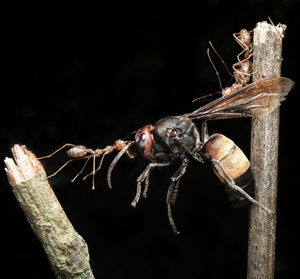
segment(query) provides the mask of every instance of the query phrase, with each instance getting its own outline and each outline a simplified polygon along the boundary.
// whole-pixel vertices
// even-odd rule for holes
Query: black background
[[[60,1],[16,3],[2,10],[6,16],[2,29],[4,84],[2,95],[0,144],[2,158],[10,155],[10,148],[16,143],[25,144],[38,156],[48,154],[66,142],[85,145],[91,148],[101,148],[145,125],[168,115],[176,115],[191,111],[206,102],[190,103],[196,97],[218,91],[219,87],[216,75],[206,55],[209,39],[229,66],[235,63],[237,55],[241,50],[231,35],[242,28],[253,29],[256,23],[270,16],[274,23],[282,22],[288,26],[284,42],[282,75],[294,80],[296,85],[281,108],[279,167],[276,278],[292,278],[298,261],[296,254],[299,236],[297,225],[299,214],[296,191],[298,187],[297,138],[295,134],[298,124],[297,72],[299,23],[298,19],[299,1],[215,1],[182,2],[177,4],[166,1],[155,1],[92,3],[81,1]],[[96,175],[96,190],[91,192],[91,179],[71,183],[70,179],[80,170],[82,163],[74,163],[50,180],[52,187],[75,228],[84,238],[89,246],[92,268],[96,278],[229,278],[246,278],[248,209],[230,209],[225,192],[211,168],[192,162],[181,182],[180,194],[174,210],[174,218],[181,232],[180,236],[174,236],[168,224],[165,197],[170,177],[178,165],[152,172],[148,200],[142,199],[135,210],[129,206],[135,194],[136,179],[146,165],[144,160],[123,158],[113,171],[113,189],[109,190],[106,183],[107,167],[115,155],[106,157],[103,170]],[[3,170],[1,178],[2,268],[8,272],[10,278],[54,278],[45,254],[12,193]],[[251,119],[235,119],[209,122],[210,132],[220,132],[231,138],[249,155]],[[49,175],[68,159],[62,152],[51,159],[42,162]],[[213,54],[224,85],[233,82]]]

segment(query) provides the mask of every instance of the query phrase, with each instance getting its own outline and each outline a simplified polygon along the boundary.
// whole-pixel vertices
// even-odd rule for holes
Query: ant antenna
[[[192,103],[193,103],[201,99],[212,96],[216,94],[220,94],[222,92],[218,91],[213,93],[212,93],[202,96],[198,97],[193,100],[192,99]]]
[[[229,75],[232,77],[232,74],[228,68],[225,62],[222,58],[221,56],[214,47],[211,41],[209,41],[210,46],[221,61]]]
[[[271,19],[269,15],[268,17],[268,21],[269,20],[273,27],[275,27],[275,28],[281,38],[284,38],[284,35],[280,32],[279,31],[277,27],[278,26],[275,26],[275,25]]]
[[[207,50],[207,55],[216,73],[219,83],[221,90],[222,92],[223,88],[220,77],[219,73],[216,68],[210,56],[209,49],[208,47]]]
[[[134,134],[139,130],[136,130],[129,133],[129,134],[125,136],[123,140],[127,139],[127,138],[133,134]]]

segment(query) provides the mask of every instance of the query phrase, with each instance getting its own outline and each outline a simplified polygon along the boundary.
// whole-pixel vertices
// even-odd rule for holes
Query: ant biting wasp
[[[176,116],[170,116],[160,119],[153,125],[147,125],[138,130],[135,134],[135,139],[130,141],[118,140],[112,145],[101,149],[92,150],[81,145],[66,144],[48,156],[40,157],[39,159],[49,158],[65,147],[72,147],[66,152],[71,158],[51,176],[55,175],[72,161],[85,158],[86,161],[79,173],[74,177],[73,181],[82,173],[89,160],[93,158],[93,170],[83,178],[93,175],[93,190],[95,173],[100,170],[105,156],[115,150],[120,151],[110,164],[107,175],[107,183],[112,189],[111,176],[114,166],[125,153],[131,158],[136,156],[135,148],[149,163],[137,179],[137,191],[131,206],[136,207],[141,195],[143,182],[145,186],[142,196],[146,197],[149,184],[149,174],[155,168],[165,167],[176,161],[180,161],[181,165],[173,175],[167,193],[166,200],[169,222],[175,234],[179,233],[172,216],[171,205],[175,205],[180,180],[187,168],[191,157],[200,163],[209,162],[217,176],[225,185],[231,202],[234,206],[238,206],[253,203],[272,216],[272,211],[253,198],[254,183],[249,160],[233,141],[221,134],[209,135],[206,121],[213,120],[255,116],[270,112],[280,104],[293,86],[294,82],[288,78],[280,77],[264,79],[247,85],[250,78],[251,64],[250,60],[252,49],[250,32],[243,30],[233,36],[244,50],[237,56],[238,62],[233,65],[235,83],[228,89],[224,89],[221,97],[201,107],[190,113]],[[196,126],[194,121],[202,121],[201,133]],[[96,169],[95,162],[97,157],[101,157],[99,165]]]
[[[126,152],[130,158],[134,158],[134,154],[127,149],[131,146],[131,142],[125,141],[119,139],[115,141],[114,145],[110,146],[107,146],[103,149],[99,149],[93,150],[86,147],[82,145],[76,145],[68,143],[64,145],[49,155],[38,158],[43,159],[49,158],[61,150],[67,147],[72,147],[67,151],[67,155],[73,159],[70,159],[55,172],[47,177],[49,178],[56,175],[59,172],[68,164],[75,160],[86,159],[86,161],[83,166],[81,170],[71,181],[74,182],[78,176],[82,173],[90,159],[93,158],[93,171],[85,176],[84,175],[84,180],[91,175],[93,176],[92,189],[95,190],[94,176],[97,171],[100,170],[105,156],[109,154],[115,150],[122,151],[119,156],[122,156]],[[95,158],[101,156],[101,160],[97,169],[95,169]],[[111,184],[109,184],[109,185],[111,189]]]
[[[250,80],[251,75],[252,63],[249,59],[251,58],[252,54],[252,48],[251,35],[252,31],[247,31],[246,29],[242,29],[239,33],[234,33],[233,36],[237,43],[241,46],[243,50],[237,56],[238,63],[237,61],[232,67],[233,69],[233,74],[231,74],[227,67],[225,63],[217,51],[216,51],[211,42],[208,42],[213,50],[220,59],[229,74],[235,79],[235,83],[230,86],[223,89],[219,74],[210,56],[209,51],[209,47],[207,50],[207,54],[210,61],[217,75],[220,86],[222,91],[222,95],[225,96],[230,94],[240,89],[247,84]],[[240,58],[243,53],[242,61]]]

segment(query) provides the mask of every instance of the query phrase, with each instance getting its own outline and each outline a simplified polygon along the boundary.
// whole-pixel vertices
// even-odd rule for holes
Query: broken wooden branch
[[[57,278],[94,278],[92,271],[89,264],[89,258],[88,247],[84,240],[74,229],[61,206],[48,182],[44,169],[33,153],[27,150],[25,146],[15,145],[12,149],[14,159],[8,157],[4,161],[6,166],[5,170],[13,192],[26,216],[28,221],[41,243],[46,253],[52,268]]]

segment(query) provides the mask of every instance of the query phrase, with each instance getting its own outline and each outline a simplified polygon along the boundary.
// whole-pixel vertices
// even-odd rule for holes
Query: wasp
[[[180,180],[187,169],[190,160],[193,159],[201,163],[209,162],[217,176],[225,186],[231,202],[234,206],[241,206],[251,203],[256,205],[269,214],[273,214],[271,210],[253,198],[254,183],[250,163],[246,156],[234,142],[222,134],[209,135],[206,121],[233,118],[258,116],[270,112],[279,106],[293,86],[294,82],[286,77],[275,77],[261,80],[247,85],[226,95],[222,96],[190,113],[174,116],[168,116],[157,121],[154,125],[148,124],[135,132],[135,139],[130,141],[118,140],[111,146],[100,149],[93,150],[81,145],[66,144],[51,154],[40,159],[48,158],[65,147],[71,147],[67,152],[71,159],[64,164],[54,175],[73,160],[86,159],[84,166],[76,177],[81,173],[89,160],[93,158],[93,171],[83,178],[93,175],[93,188],[94,186],[94,175],[101,167],[104,156],[115,150],[120,151],[110,164],[107,174],[108,187],[112,188],[111,178],[113,169],[119,160],[125,153],[132,159],[138,151],[149,163],[137,179],[137,186],[136,193],[131,205],[135,208],[142,193],[142,184],[146,183],[142,194],[146,198],[149,185],[149,174],[155,168],[167,167],[176,161],[180,161],[180,168],[172,175],[168,189],[166,199],[167,209],[169,222],[175,234],[179,233],[172,216],[171,207],[176,202]],[[196,121],[202,121],[201,132],[196,125]],[[96,169],[95,162],[97,157],[101,157],[99,165]]]

